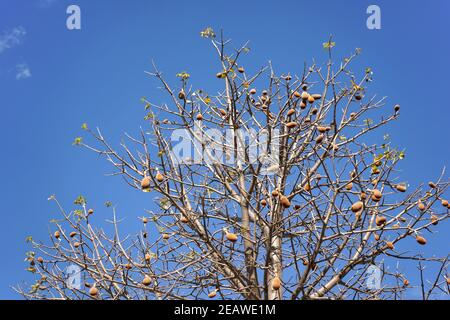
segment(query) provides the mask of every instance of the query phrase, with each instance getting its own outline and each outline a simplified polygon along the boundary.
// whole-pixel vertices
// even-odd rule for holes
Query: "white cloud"
[[[20,44],[21,43],[23,38],[26,34],[26,30],[21,26],[19,26],[11,30],[3,31],[3,32],[0,36],[0,54],[4,51],[13,47]]]
[[[17,65],[16,66],[16,80],[21,80],[29,78],[32,76],[31,71],[27,64],[26,63],[22,63]]]

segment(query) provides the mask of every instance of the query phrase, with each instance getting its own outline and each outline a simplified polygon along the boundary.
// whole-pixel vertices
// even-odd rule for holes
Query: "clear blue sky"
[[[279,72],[291,71],[300,73],[304,62],[316,58],[321,63],[326,57],[321,45],[332,33],[337,44],[336,49],[338,56],[348,54],[358,47],[363,49],[357,67],[371,66],[374,71],[373,91],[388,96],[388,105],[402,104],[401,119],[378,133],[390,133],[394,144],[407,148],[401,176],[412,185],[435,178],[443,167],[450,164],[449,131],[450,108],[448,99],[450,66],[450,2],[442,0],[417,2],[409,1],[233,1],[189,1],[23,0],[0,0],[0,41],[1,173],[1,203],[0,242],[2,246],[2,261],[0,269],[0,298],[18,298],[8,287],[26,278],[24,254],[28,249],[24,239],[31,234],[37,239],[47,239],[48,220],[56,216],[56,206],[45,199],[54,193],[68,209],[79,194],[85,195],[92,206],[100,209],[96,217],[99,224],[111,214],[102,205],[107,200],[113,201],[122,216],[127,216],[126,229],[137,230],[139,223],[136,218],[152,206],[145,194],[131,190],[120,179],[103,176],[111,168],[95,155],[71,145],[73,138],[81,134],[80,125],[86,121],[91,127],[100,126],[112,142],[119,142],[122,132],[136,133],[143,120],[142,96],[159,97],[156,83],[144,74],[153,58],[163,72],[175,82],[175,73],[185,70],[191,74],[193,82],[206,88],[208,83],[201,83],[202,77],[210,78],[219,69],[212,61],[213,53],[208,42],[199,37],[199,31],[208,26],[220,29],[238,45],[249,39],[252,52],[245,62],[248,69],[255,69],[270,60]],[[449,253],[449,222],[440,225],[440,233],[429,237],[428,252]],[[66,30],[66,9],[69,4],[78,4],[82,11],[82,31]],[[371,4],[380,5],[382,14],[382,30],[366,29],[366,7]]]

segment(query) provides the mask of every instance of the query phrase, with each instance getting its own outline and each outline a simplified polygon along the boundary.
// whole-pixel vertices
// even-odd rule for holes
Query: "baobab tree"
[[[306,65],[300,73],[276,74],[271,64],[249,75],[240,61],[249,52],[246,45],[228,52],[230,41],[216,38],[213,29],[207,28],[200,34],[211,41],[219,62],[218,72],[205,81],[217,83],[217,94],[192,87],[188,72],[179,73],[178,85],[172,86],[155,64],[147,74],[157,80],[169,99],[166,103],[144,99],[147,127],[141,129],[137,138],[127,134],[118,150],[104,137],[99,129],[92,130],[85,124],[86,137],[76,139],[75,143],[103,156],[112,166],[114,175],[120,175],[129,186],[140,192],[155,204],[141,218],[143,227],[133,235],[122,236],[114,207],[110,233],[90,224],[92,211],[83,197],[77,199],[75,209],[67,213],[54,196],[50,198],[60,207],[61,219],[53,222],[49,243],[30,240],[34,250],[28,253],[29,270],[37,275],[35,284],[29,289],[18,285],[15,290],[30,299],[309,299],[399,299],[411,284],[403,274],[384,267],[381,261],[416,261],[421,267],[428,263],[438,264],[438,272],[431,283],[424,282],[424,298],[431,298],[434,292],[448,294],[447,258],[425,257],[420,250],[426,245],[432,247],[434,230],[449,216],[449,205],[443,194],[450,185],[443,172],[431,182],[412,188],[396,169],[404,156],[385,136],[376,144],[366,144],[363,139],[400,116],[400,105],[388,107],[386,99],[368,95],[368,88],[373,82],[370,68],[353,73],[350,66],[360,53],[359,48],[342,61],[333,63],[333,40],[323,43],[329,59],[322,65]],[[80,268],[81,286],[71,286],[64,271],[69,264]],[[397,250],[399,243],[411,237],[417,242],[417,252],[405,254]],[[381,286],[370,286],[367,281],[368,270],[376,265]],[[385,115],[376,120],[368,117],[381,112]]]

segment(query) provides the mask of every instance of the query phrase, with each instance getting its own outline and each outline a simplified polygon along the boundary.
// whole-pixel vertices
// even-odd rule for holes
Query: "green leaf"
[[[74,140],[73,145],[80,145],[82,142],[82,138],[80,137],[76,137]]]
[[[76,198],[78,199],[75,199],[74,204],[77,205],[85,205],[87,203],[85,198],[81,195]]]
[[[112,202],[110,201],[106,201],[105,204],[106,207],[111,207],[112,206]]]
[[[29,243],[33,241],[33,240],[32,236],[27,236],[26,238],[26,242]]]
[[[334,47],[335,47],[336,43],[331,41],[329,41],[324,43],[323,44],[323,48],[326,49],[330,49]]]
[[[87,123],[83,123],[81,127],[83,130],[87,130],[88,128],[88,127]]]
[[[215,38],[216,36],[213,29],[210,27],[208,27],[206,28],[200,32],[201,37],[211,39]]]
[[[190,74],[188,74],[188,73],[184,71],[180,73],[175,74],[177,75],[175,76],[182,79],[182,80],[186,80],[190,78]]]

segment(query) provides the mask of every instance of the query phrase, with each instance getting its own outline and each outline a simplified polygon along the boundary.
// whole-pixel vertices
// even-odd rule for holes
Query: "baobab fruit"
[[[300,107],[301,109],[305,109],[307,105],[306,104],[303,100],[301,103],[300,101]]]
[[[281,196],[280,198],[280,202],[283,207],[285,208],[289,208],[291,204],[289,200],[286,196]]]
[[[304,100],[308,100],[309,96],[308,92],[304,91],[301,93],[301,98]]]
[[[257,90],[256,92],[256,89],[252,88],[254,89],[252,89],[248,92],[252,95],[256,94]]]
[[[283,78],[287,81],[289,81],[293,78],[289,75],[288,75]]]
[[[322,98],[322,95],[320,94],[316,94],[318,93],[310,95],[316,100],[318,100]]]
[[[323,134],[319,134],[321,135],[317,136],[315,141],[318,145],[319,144],[323,141],[324,137],[324,136]]]
[[[394,111],[397,112],[400,110],[400,104],[399,106],[398,104],[394,106]]]
[[[75,237],[77,233],[74,231],[73,231],[68,235],[72,238]]]
[[[362,96],[360,94],[356,94],[358,95],[355,95],[355,99],[358,101],[362,99]]]
[[[264,199],[263,198],[260,202],[261,206],[263,206],[263,207],[267,205],[267,201]]]
[[[327,131],[327,127],[323,126],[318,126],[317,129],[320,133],[325,133]]]
[[[88,215],[92,215],[94,212],[94,211],[92,208],[88,210]]]
[[[183,89],[179,91],[178,96],[178,97],[180,100],[184,100],[186,97],[184,90]]]
[[[211,292],[208,294],[209,299],[210,298],[212,298],[216,297],[217,293],[217,291],[215,290]]]
[[[76,248],[77,248],[81,245],[80,242],[74,242],[73,246]]]
[[[267,90],[263,90],[262,93],[263,96],[267,96],[268,93]]]
[[[431,218],[431,222],[433,225],[437,225],[439,221],[438,217],[434,215],[432,215]]]
[[[238,68],[238,72],[240,73],[244,73],[245,71],[244,66],[243,68],[242,66]]]
[[[279,290],[281,286],[281,281],[279,277],[277,275],[274,279],[273,277],[272,284],[272,289],[275,290]]]
[[[145,190],[150,188],[150,184],[151,182],[150,177],[146,176],[141,180],[141,187],[144,191]]]
[[[132,265],[130,263],[126,263],[128,264],[125,264],[125,268],[128,270],[132,269]]]
[[[144,257],[145,261],[148,262],[151,260],[151,255],[148,253],[146,253]]]
[[[37,259],[37,263],[38,262],[42,264],[44,261],[45,260],[41,257],[38,257]]]
[[[308,89],[308,88],[307,84],[302,84],[302,90],[307,91]]]
[[[304,191],[308,192],[311,191],[311,187],[310,183],[308,183],[303,187]]]
[[[59,231],[55,231],[54,233],[54,237],[57,239],[61,238],[60,237],[60,232]]]
[[[385,224],[387,220],[386,217],[382,216],[377,216],[376,218],[376,222],[375,220],[377,226],[379,227]]]
[[[142,236],[143,234],[143,238],[147,238],[147,232],[143,232]]]
[[[150,277],[147,275],[145,275],[142,281],[142,284],[146,286],[149,286],[150,285],[152,280],[151,277]]]
[[[290,129],[293,128],[294,128],[298,125],[297,124],[296,122],[290,122],[286,124],[286,127]]]
[[[180,220],[182,223],[187,223],[189,221],[187,217],[183,216],[182,217],[181,215]]]
[[[405,287],[409,285],[409,281],[406,279],[404,279],[403,284]]]
[[[416,236],[416,241],[421,245],[425,245],[427,242],[425,238],[421,236]]]
[[[377,241],[379,241],[380,237],[381,236],[376,233],[374,233],[374,239]]]
[[[234,243],[235,242],[236,242],[238,238],[236,234],[228,232],[227,231],[226,236],[227,240]]]
[[[405,192],[406,190],[407,189],[405,184],[398,184],[397,186],[396,184],[396,189],[401,192]]]
[[[388,241],[386,244],[387,248],[391,250],[395,249],[394,248],[394,244],[392,242]]]
[[[316,115],[318,113],[318,109],[316,108],[312,108],[311,111],[312,115]]]
[[[308,101],[310,104],[314,103],[315,100],[313,96],[311,95],[308,96]]]
[[[220,107],[219,112],[220,112],[222,116],[226,116],[227,113],[226,110],[225,110],[221,108]]]
[[[91,286],[91,284],[87,282],[84,283],[84,284],[86,288],[90,288]]]
[[[166,233],[165,232],[162,236],[162,237],[164,240],[168,240],[170,237],[170,235]]]
[[[450,284],[450,277],[447,277],[446,280],[446,282],[449,286]]]
[[[308,117],[307,116],[304,120],[305,125],[306,124],[309,124],[311,121],[312,120]]]
[[[296,204],[294,207],[295,210],[298,210],[302,207],[300,205]]]
[[[449,203],[448,200],[443,199],[441,202],[442,206],[447,207],[448,207]]]
[[[435,183],[430,181],[428,184],[430,188],[434,188],[432,189],[436,188],[436,184]]]
[[[424,211],[426,207],[424,203],[420,201],[419,201],[418,205],[418,209],[421,211]]]
[[[301,95],[298,91],[294,91],[293,94],[294,97],[299,98],[301,97]]]
[[[352,120],[356,117],[356,113],[355,112],[351,112],[353,113],[350,113],[350,119],[352,119]]]
[[[164,180],[164,176],[160,173],[158,172],[155,177],[155,179],[159,182],[163,182]]]
[[[274,190],[273,190],[271,194],[272,194],[273,197],[278,197],[279,193],[280,192],[276,189]]]
[[[196,119],[200,121],[203,120],[203,117],[201,113],[199,113],[198,115],[197,113]]]
[[[356,213],[356,212],[360,211],[363,207],[363,203],[362,201],[358,201],[353,204],[352,204],[351,208],[352,212]]]
[[[295,113],[295,109],[290,109],[289,111],[288,109],[287,116],[290,116],[294,114]]]
[[[345,189],[348,190],[352,190],[353,186],[353,183],[352,182],[348,182],[350,183],[346,184]]]
[[[89,292],[90,296],[95,297],[98,295],[98,288],[97,290],[96,286],[92,286],[94,287],[90,288]]]
[[[376,191],[378,191],[377,193],[374,192],[372,195],[371,199],[375,202],[379,202],[380,201],[382,197],[381,194],[378,190],[373,190]]]
[[[375,189],[372,191],[373,196],[377,198],[382,198],[382,194],[379,190]]]
[[[366,200],[367,196],[368,195],[364,192],[361,192],[360,195],[360,199],[362,200]]]

